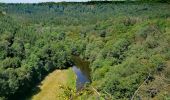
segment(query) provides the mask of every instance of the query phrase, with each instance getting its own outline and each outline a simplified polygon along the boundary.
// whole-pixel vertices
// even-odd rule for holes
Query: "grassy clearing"
[[[64,91],[65,91],[63,87],[69,87],[73,92],[75,89],[76,80],[75,77],[76,79],[74,72],[70,69],[72,68],[65,70],[56,70],[48,75],[41,83],[42,84],[38,86],[40,91],[36,94],[33,95],[31,99],[34,100],[66,100],[68,99]]]

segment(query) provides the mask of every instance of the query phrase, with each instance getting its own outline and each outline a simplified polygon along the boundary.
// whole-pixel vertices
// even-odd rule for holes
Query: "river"
[[[91,71],[89,67],[89,62],[83,60],[79,57],[75,56],[71,57],[73,58],[74,64],[72,68],[73,72],[74,71],[76,75],[76,89],[79,90],[83,88],[83,87],[86,83],[90,83],[91,81],[90,73]]]

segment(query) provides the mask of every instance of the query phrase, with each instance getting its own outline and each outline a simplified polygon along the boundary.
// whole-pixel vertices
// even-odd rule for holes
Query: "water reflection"
[[[75,73],[77,77],[76,82],[76,86],[77,90],[79,90],[83,87],[85,83],[90,83],[91,82],[90,77],[90,72],[89,63],[86,61],[84,61],[78,57],[75,57],[74,55],[73,59],[75,64],[72,68]]]

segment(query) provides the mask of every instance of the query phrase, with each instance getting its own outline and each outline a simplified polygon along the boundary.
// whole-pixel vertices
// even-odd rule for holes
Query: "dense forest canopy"
[[[0,4],[0,99],[10,99],[15,98],[17,99],[21,97],[39,82],[49,73],[55,69],[64,69],[70,67],[72,61],[71,56],[74,55],[79,56],[83,59],[89,61],[91,70],[92,84],[102,95],[100,96],[106,99],[131,99],[136,94],[134,98],[150,98],[165,99],[170,97],[170,86],[169,88],[170,73],[170,4],[166,3],[162,3],[116,2],[88,2],[86,3],[51,3],[29,4]],[[139,89],[139,88],[144,81],[146,83]],[[136,89],[139,91],[135,94]]]

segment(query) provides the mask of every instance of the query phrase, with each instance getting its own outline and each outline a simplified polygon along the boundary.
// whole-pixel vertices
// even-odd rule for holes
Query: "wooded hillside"
[[[101,3],[89,2],[86,3],[51,3],[29,4],[0,4],[0,95],[1,99],[5,99],[20,98],[26,94],[32,88],[43,79],[43,77],[55,69],[64,69],[70,67],[72,62],[71,55],[81,56],[81,58],[90,62],[91,73],[92,81],[91,85],[95,87],[104,99],[118,99],[127,100],[132,98],[136,99],[144,98],[142,99],[153,98],[162,100],[165,99],[170,98],[170,24],[170,4],[166,3],[141,3],[109,2]]]

